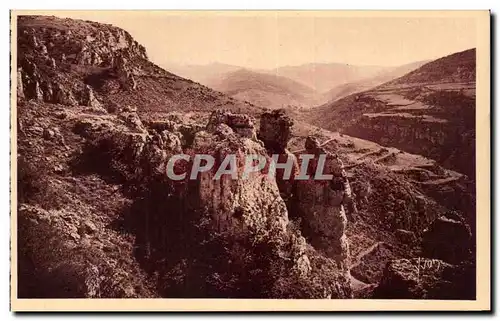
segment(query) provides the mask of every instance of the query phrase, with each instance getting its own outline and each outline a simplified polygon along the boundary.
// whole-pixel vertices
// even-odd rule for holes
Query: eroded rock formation
[[[311,244],[316,248],[323,252],[328,256],[336,260],[342,266],[348,264],[349,260],[349,248],[345,230],[347,222],[344,205],[349,197],[350,190],[346,187],[348,183],[344,174],[342,162],[337,156],[323,150],[313,138],[309,138],[305,143],[306,153],[314,155],[307,167],[307,175],[310,177],[306,180],[297,180],[296,183],[294,197],[297,210],[297,215],[302,218],[302,223],[304,226],[305,235],[311,238]],[[318,168],[318,160],[321,155],[326,156],[322,174],[329,174],[333,175],[333,180],[321,180],[315,179],[316,172]],[[301,161],[299,166],[303,166]]]
[[[258,135],[259,139],[264,142],[264,145],[270,157],[275,157],[274,161],[278,164],[289,164],[289,170],[276,166],[275,171],[275,175],[282,198],[289,204],[293,195],[294,181],[299,172],[298,162],[296,156],[287,149],[287,145],[290,138],[292,127],[294,123],[292,119],[288,116],[284,110],[280,109],[262,113],[260,120],[260,127]]]
[[[88,84],[81,84],[77,87],[69,85],[68,80],[61,73],[56,73],[57,69],[71,68],[70,65],[91,66],[98,68],[114,68],[125,90],[133,90],[137,88],[137,83],[133,74],[133,69],[126,61],[136,59],[147,59],[145,48],[139,44],[124,30],[109,26],[105,28],[97,24],[93,25],[83,22],[76,24],[74,30],[70,30],[59,25],[65,23],[53,17],[53,24],[51,28],[35,28],[25,27],[20,30],[18,40],[21,67],[18,73],[18,78],[21,82],[18,86],[19,97],[34,100],[73,106],[79,103],[88,106],[97,104],[97,99],[91,88],[89,93]],[[32,17],[19,17],[21,25],[30,25]],[[77,101],[76,97],[82,96],[82,101]]]
[[[213,295],[272,297],[289,297],[297,296],[289,290],[301,283],[305,288],[300,291],[309,291],[307,295],[336,298],[351,297],[347,265],[327,261],[320,264],[329,272],[322,285],[305,285],[318,276],[318,261],[322,257],[310,247],[300,233],[291,229],[286,206],[280,195],[276,180],[263,172],[254,172],[246,179],[242,178],[245,155],[261,155],[268,158],[266,149],[254,136],[255,129],[247,116],[218,111],[212,114],[206,127],[193,129],[191,142],[183,146],[181,142],[186,140],[185,134],[179,131],[181,124],[171,120],[160,125],[155,123],[153,132],[136,130],[144,127],[133,111],[128,111],[128,116],[119,116],[122,125],[110,127],[102,126],[102,120],[87,122],[88,125],[78,125],[76,131],[89,139],[92,160],[99,154],[98,170],[103,175],[119,176],[125,183],[144,186],[143,192],[138,191],[140,208],[135,225],[142,261],[149,266],[155,266],[160,261],[167,259],[168,265],[156,268],[167,274],[187,263],[186,278],[190,279],[190,284],[183,284],[183,291],[189,291],[190,295]],[[213,169],[199,173],[197,179],[190,179],[193,157],[201,154],[212,155],[217,165]],[[187,177],[179,181],[173,181],[167,177],[167,162],[172,155],[182,153],[191,156],[189,161],[176,163],[174,169],[177,174],[185,172]],[[237,170],[217,177],[217,168],[228,155],[235,155]],[[171,291],[178,286],[167,282],[161,291]],[[259,282],[260,286],[256,288],[250,284]],[[209,252],[204,246],[211,246]]]

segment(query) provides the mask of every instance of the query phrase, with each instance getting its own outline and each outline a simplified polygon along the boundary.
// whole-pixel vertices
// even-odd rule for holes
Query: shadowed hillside
[[[434,159],[445,166],[468,175],[473,179],[475,171],[474,161],[475,141],[475,49],[469,49],[428,63],[406,75],[370,90],[354,94],[312,110],[306,117],[314,124],[333,130],[340,130],[348,134],[384,144],[389,144],[409,152],[421,154]]]

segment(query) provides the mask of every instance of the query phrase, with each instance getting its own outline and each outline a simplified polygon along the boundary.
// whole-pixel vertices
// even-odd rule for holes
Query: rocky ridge
[[[189,80],[179,77],[164,70],[149,61],[144,47],[136,42],[128,32],[114,26],[88,21],[65,19],[47,16],[18,16],[18,96],[26,99],[71,106],[82,105],[100,104],[109,111],[128,105],[137,107],[139,113],[144,114],[166,110],[206,110],[217,108],[223,108],[252,113],[257,112],[259,108],[234,99]]]
[[[93,284],[81,290],[81,284],[75,281],[75,289],[68,289],[69,295],[91,297],[156,295],[174,297],[315,297],[346,298],[351,296],[347,265],[322,255],[309,245],[289,220],[287,206],[281,197],[276,180],[263,173],[256,173],[246,180],[241,179],[243,163],[240,158],[248,154],[268,155],[264,144],[257,140],[249,116],[219,111],[212,113],[206,126],[168,114],[163,121],[143,123],[135,111],[125,108],[116,115],[90,113],[83,107],[61,108],[56,105],[28,102],[20,105],[20,162],[32,164],[38,161],[40,147],[44,152],[43,164],[50,163],[44,177],[58,193],[63,186],[72,185],[68,197],[96,179],[100,190],[110,183],[117,194],[108,199],[86,200],[70,202],[64,198],[59,205],[53,197],[33,188],[37,181],[30,178],[20,186],[19,221],[27,222],[20,237],[28,238],[20,264],[22,270],[35,254],[32,247],[36,240],[28,237],[43,227],[53,229],[57,251],[76,253],[83,246],[102,259],[97,263],[84,256],[78,266],[91,274],[80,271],[76,273],[82,284]],[[201,173],[197,180],[171,181],[166,174],[166,165],[170,156],[179,153],[193,155],[201,153],[213,155],[219,164],[226,154],[235,154],[240,161],[237,180],[228,173],[214,181],[215,170]],[[91,215],[93,207],[117,200],[126,203],[125,209],[119,207],[106,216],[102,214]],[[110,269],[122,271],[125,278],[132,277],[133,269],[139,269],[138,280],[115,279],[108,274]],[[37,267],[52,278],[52,268],[43,268],[64,260],[56,255]],[[150,287],[142,289],[129,284],[142,283],[141,276]],[[126,259],[113,263],[111,255],[125,255]],[[190,169],[190,163],[179,163],[175,170]],[[102,289],[104,282],[116,282],[113,289]],[[21,284],[20,292],[26,291],[35,284]],[[25,167],[21,167],[21,174],[30,171]],[[75,214],[80,206],[87,210]],[[123,235],[133,236],[124,241]],[[66,152],[72,146],[72,155]],[[126,247],[132,252],[123,252]]]

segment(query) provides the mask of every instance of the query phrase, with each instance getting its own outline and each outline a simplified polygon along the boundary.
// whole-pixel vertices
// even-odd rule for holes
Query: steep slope
[[[331,130],[340,130],[344,133],[399,148],[408,152],[419,154],[432,158],[444,166],[464,173],[474,180],[475,164],[475,48],[451,55],[426,64],[404,76],[370,90],[354,94],[312,110],[305,117],[312,123]]]
[[[18,240],[19,296],[25,298],[136,298],[140,297],[253,298],[352,298],[347,252],[344,247],[343,257],[333,259],[312,247],[288,218],[288,211],[275,178],[259,172],[244,180],[241,158],[237,164],[236,177],[229,173],[215,180],[216,168],[201,173],[196,180],[175,181],[168,177],[167,162],[174,154],[210,154],[220,163],[226,153],[244,157],[248,154],[269,157],[262,141],[258,140],[252,116],[224,111],[206,112],[224,102],[229,102],[229,108],[248,107],[204,87],[170,74],[147,61],[144,49],[123,30],[97,23],[47,17],[19,17],[19,80],[17,86]],[[346,243],[343,224],[336,227],[339,246]],[[176,164],[175,170],[191,168],[192,162]],[[203,93],[214,96],[207,102]]]
[[[366,78],[358,81],[346,83],[335,87],[323,94],[321,99],[322,103],[332,102],[339,99],[354,93],[368,90],[402,76],[420,67],[430,61],[420,61],[395,67],[389,67],[385,70],[383,70],[373,77]]]
[[[252,105],[239,101],[194,82],[174,75],[151,63],[147,58],[145,48],[139,44],[125,31],[110,25],[104,25],[93,22],[42,16],[20,16],[18,20],[18,43],[19,75],[22,80],[19,84],[22,93],[28,99],[67,105],[86,104],[89,96],[107,110],[112,110],[117,106],[130,105],[138,108],[139,113],[166,111],[211,110],[215,108],[227,108],[232,110],[250,112],[255,109]]]
[[[240,70],[228,73],[217,80],[207,83],[209,87],[225,93],[230,96],[237,99],[248,101],[258,106],[262,106],[268,108],[299,107],[312,107],[315,103],[315,91],[305,85],[284,77],[255,72],[250,70],[240,69]]]
[[[352,82],[358,81],[364,78],[372,77],[385,70],[388,67],[372,66],[358,66],[346,64],[334,63],[311,63],[297,66],[290,66],[280,67],[274,70],[270,70],[269,73],[289,78],[312,88],[320,93],[325,92],[339,85]]]
[[[402,84],[410,84],[423,83],[427,84],[432,83],[462,83],[475,82],[476,78],[476,53],[475,49],[470,49],[464,51],[452,54],[438,59],[428,63],[402,77],[388,83],[387,86]]]

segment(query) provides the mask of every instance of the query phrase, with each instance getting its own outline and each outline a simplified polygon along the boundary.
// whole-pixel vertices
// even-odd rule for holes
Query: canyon
[[[474,103],[473,50],[443,58],[424,65],[405,76],[305,111],[295,108],[283,109],[241,100],[170,72],[148,61],[146,49],[120,28],[95,22],[42,16],[20,16],[18,20],[17,113],[17,178],[18,296],[25,298],[303,298],[342,299],[361,298],[466,299],[475,298],[475,280]],[[243,180],[245,162],[237,161],[236,175],[229,172],[214,180],[226,155],[237,155],[238,161],[251,154],[270,160],[275,153],[281,163],[291,161],[295,178],[303,154],[315,155],[307,171],[314,173],[321,157],[325,157],[325,173],[334,176],[330,181],[283,179],[282,170],[274,176],[255,171]],[[171,180],[166,173],[170,157],[181,154],[192,156],[187,163],[176,162],[177,169],[188,172],[195,154],[213,156],[215,167],[197,174],[197,179]],[[305,88],[292,83],[291,88]]]

